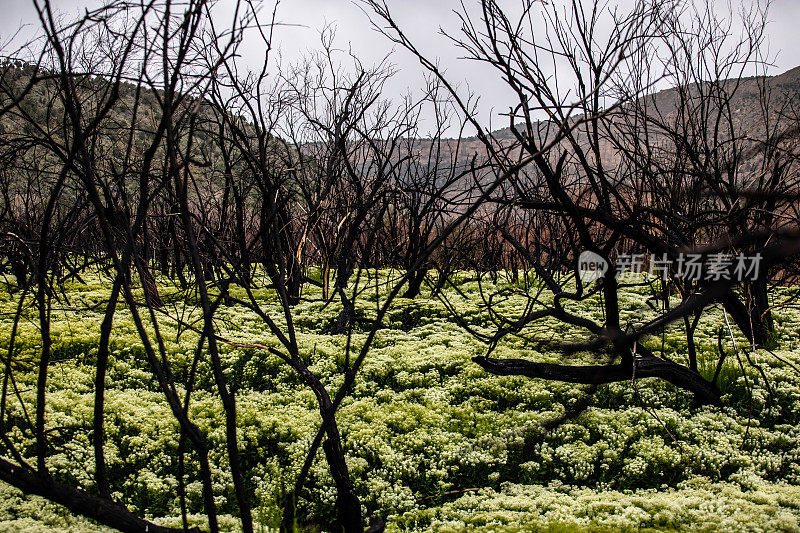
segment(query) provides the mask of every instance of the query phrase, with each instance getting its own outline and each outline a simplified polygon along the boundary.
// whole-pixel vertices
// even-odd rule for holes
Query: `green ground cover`
[[[583,399],[585,386],[487,374],[470,359],[486,349],[460,328],[440,300],[423,298],[397,301],[338,416],[351,474],[366,511],[387,517],[389,531],[528,530],[562,531],[679,530],[800,531],[800,311],[786,306],[777,311],[777,348],[749,354],[762,371],[729,357],[722,374],[723,407],[696,406],[690,395],[656,379],[601,386],[583,414],[546,434],[541,427]],[[180,526],[176,477],[177,425],[151,374],[128,312],[120,305],[115,321],[106,396],[107,455],[112,491],[134,511],[165,524]],[[292,483],[320,421],[314,396],[279,359],[263,350],[223,345],[227,375],[236,392],[242,456],[254,497],[254,517],[265,530],[278,525],[281,488]],[[49,375],[47,427],[59,451],[48,460],[52,473],[93,491],[92,425],[94,364],[102,314],[110,283],[98,276],[69,285],[53,316],[54,360]],[[225,461],[224,418],[208,361],[202,361],[189,416],[208,434],[217,502],[222,513],[233,513],[235,500]],[[340,308],[309,300],[296,308],[302,350],[331,390],[341,383],[345,337],[327,334]],[[103,530],[54,506],[0,485],[0,531]],[[29,412],[34,405],[38,338],[36,311],[31,307],[22,321],[14,359],[16,384]],[[299,504],[301,513],[316,522],[332,517],[335,492],[320,453]],[[256,315],[233,305],[220,310],[220,333],[235,342],[276,344]],[[161,323],[177,383],[185,383],[198,337],[164,316]],[[488,328],[475,281],[465,274],[457,276],[458,291],[448,286],[446,295],[473,327]],[[702,372],[713,373],[722,311],[713,308],[704,315],[696,335]],[[166,313],[189,320],[201,319],[194,297],[161,282]],[[496,348],[495,355],[559,361],[558,352],[512,339]],[[0,286],[0,348],[8,350],[10,323],[21,292]],[[682,329],[676,326],[661,336],[647,339],[648,346],[679,361],[686,350]],[[10,400],[11,437],[29,457],[35,452],[19,401]],[[624,321],[637,322],[650,316],[642,289],[630,288],[623,296]],[[187,484],[190,510],[199,526],[203,524],[201,486],[190,454]],[[555,322],[535,325],[540,339],[577,337],[580,333]],[[591,316],[601,312],[597,302],[585,302],[579,311]],[[380,292],[360,304],[367,317]],[[511,314],[521,301],[511,297],[503,304]],[[569,360],[576,364],[589,355],[580,353]],[[222,526],[234,528],[235,520],[222,519]],[[354,334],[356,346],[365,335]],[[274,296],[263,290],[265,302]]]

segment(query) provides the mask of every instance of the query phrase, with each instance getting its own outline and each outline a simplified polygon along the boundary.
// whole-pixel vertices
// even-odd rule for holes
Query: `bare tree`
[[[198,74],[196,43],[208,14],[206,2],[190,2],[186,11],[176,12],[170,1],[132,6],[124,2],[112,2],[71,23],[59,20],[48,1],[37,5],[43,36],[39,66],[28,72],[24,90],[49,96],[45,122],[30,113],[29,102],[13,93],[21,84],[6,84],[6,116],[22,124],[27,135],[10,134],[11,144],[28,142],[44,151],[36,159],[46,164],[53,183],[41,183],[37,190],[46,205],[37,247],[41,258],[36,265],[35,292],[42,330],[42,339],[34,430],[36,438],[36,467],[29,465],[13,442],[4,436],[5,451],[19,463],[2,462],[2,478],[13,485],[66,505],[70,510],[123,530],[169,530],[131,514],[122,504],[112,500],[103,447],[104,382],[108,362],[109,338],[117,302],[122,297],[130,310],[156,380],[182,430],[198,454],[210,530],[218,530],[205,435],[187,417],[188,397],[185,404],[178,396],[156,316],[159,301],[148,263],[146,227],[153,194],[166,189],[173,182],[180,187],[181,170],[187,163],[178,155],[198,111],[190,95],[202,91],[211,73]],[[93,440],[95,451],[97,496],[51,477],[46,460],[54,450],[47,437],[45,416],[47,381],[52,342],[49,335],[49,315],[56,269],[51,266],[58,257],[69,257],[70,249],[60,242],[74,233],[85,234],[86,228],[98,230],[93,234],[102,239],[103,262],[112,267],[113,286],[101,328],[97,362]],[[91,216],[95,224],[53,218],[64,210]],[[147,98],[161,111],[157,117],[140,116]],[[249,510],[244,497],[239,499],[244,529],[249,529]],[[123,108],[130,114],[128,123],[120,125],[113,112]],[[239,490],[234,439],[229,456]],[[143,288],[143,301],[136,295],[135,283]],[[235,35],[241,19],[236,19],[231,35]]]
[[[780,231],[764,217],[793,186],[780,176],[785,166],[770,166],[773,189],[768,193],[747,194],[742,162],[743,137],[733,120],[731,102],[747,68],[759,64],[758,48],[763,35],[764,13],[759,8],[745,13],[745,37],[734,43],[722,20],[685,2],[640,2],[628,12],[600,3],[567,2],[563,5],[523,0],[515,10],[489,0],[478,2],[477,14],[466,7],[460,12],[462,35],[451,40],[470,57],[491,67],[516,95],[508,110],[509,128],[504,132],[486,133],[473,115],[472,121],[486,150],[501,167],[510,154],[528,153],[534,163],[514,174],[492,200],[506,215],[491,215],[486,219],[535,273],[537,281],[518,294],[509,288],[487,294],[484,304],[496,330],[491,334],[472,332],[488,344],[487,356],[474,359],[490,372],[590,384],[656,376],[694,393],[701,402],[718,402],[716,384],[699,375],[694,354],[686,365],[657,356],[638,340],[686,317],[689,340],[705,306],[721,301],[745,334],[763,342],[764,331],[750,326],[768,319],[763,279],[744,283],[744,302],[739,299],[732,280],[706,280],[682,285],[682,303],[638,323],[622,323],[619,306],[620,281],[614,267],[616,257],[630,252],[677,260],[679,254],[703,247],[704,252],[749,250],[764,255],[763,269],[783,265],[796,248],[791,231]],[[532,324],[550,318],[581,328],[594,340],[563,347],[566,355],[580,349],[593,349],[599,364],[588,366],[559,365],[520,360],[497,360],[488,356],[505,337],[517,335],[534,342],[548,341],[530,333]],[[368,1],[377,29],[412,53],[457,96],[457,92],[433,62],[424,57],[395,22],[385,2]],[[651,93],[659,83],[676,83],[680,101],[668,120],[658,121]],[[577,261],[580,252],[591,251],[611,266],[599,282],[588,285],[580,282]],[[600,302],[603,319],[598,321],[574,312],[574,303],[595,299]],[[493,302],[520,295],[525,302],[512,317],[499,312]],[[759,195],[766,204],[753,219],[754,200]],[[665,62],[652,61],[663,53]],[[656,135],[654,121],[662,128]]]
[[[243,172],[256,181],[251,204],[257,207],[259,221],[250,242],[243,240],[226,243],[212,239],[220,255],[226,257],[226,276],[213,281],[222,293],[231,282],[244,286],[247,298],[229,300],[250,309],[263,320],[269,332],[281,345],[280,349],[256,342],[251,346],[267,350],[292,368],[316,397],[322,422],[292,489],[285,497],[284,525],[287,529],[294,522],[296,498],[300,496],[308,471],[321,445],[336,488],[337,527],[349,532],[363,530],[360,501],[349,473],[335,412],[348,395],[386,312],[409,279],[429,262],[429,257],[456,228],[488,198],[489,191],[460,204],[460,211],[443,221],[439,204],[458,195],[467,183],[474,182],[478,166],[474,164],[457,171],[443,163],[443,158],[428,155],[425,170],[411,166],[420,161],[415,142],[409,141],[419,134],[418,118],[421,105],[441,105],[429,90],[418,100],[406,99],[397,106],[380,98],[381,87],[392,72],[383,64],[368,69],[350,54],[345,58],[350,65],[342,65],[332,40],[334,35],[328,29],[322,33],[322,52],[283,74],[278,86],[266,85],[266,63],[260,74],[240,76],[232,67],[217,80],[230,90],[216,92],[223,143],[234,147]],[[342,359],[343,384],[332,394],[308,365],[309,359],[297,339],[295,305],[302,293],[290,280],[292,271],[302,273],[301,261],[316,261],[321,267],[322,301],[338,298],[343,307],[334,325],[333,334],[347,334],[348,341]],[[407,259],[408,269],[387,280],[372,274],[376,259],[373,253],[390,214],[398,208],[398,194],[421,194],[419,216],[431,218],[432,228],[426,230],[426,240],[414,243],[413,259]],[[278,318],[247,284],[249,266],[238,259],[260,249],[253,243],[260,243],[263,263],[269,289],[274,289],[282,314]],[[389,295],[376,301],[370,316],[357,316],[357,305],[365,296],[365,291],[378,289],[374,284],[381,284]],[[366,329],[367,339],[356,349],[350,337],[356,329]],[[422,173],[423,183],[405,183],[408,172]],[[503,180],[499,176],[485,186],[491,191]],[[233,116],[249,116],[248,122],[236,123]],[[328,276],[335,276],[332,290],[328,290]],[[436,151],[438,140],[427,142]],[[438,227],[433,234],[433,224],[439,216]],[[211,236],[212,227],[200,229]]]

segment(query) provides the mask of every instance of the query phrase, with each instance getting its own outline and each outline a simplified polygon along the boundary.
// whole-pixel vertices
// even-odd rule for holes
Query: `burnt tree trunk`
[[[347,466],[345,460],[337,425],[332,415],[326,427],[327,438],[323,443],[323,447],[330,472],[334,480],[337,492],[336,502],[337,516],[335,530],[347,533],[362,533],[364,528],[362,518],[360,501],[354,491]]]
[[[424,281],[427,274],[427,269],[420,269],[415,272],[410,276],[409,280],[409,284],[407,289],[402,298],[414,299],[419,295],[421,291],[421,287]]]
[[[153,533],[169,533],[186,531],[182,528],[172,528],[161,526],[137,517],[122,505],[106,499],[92,496],[81,490],[54,480],[30,469],[18,466],[0,458],[0,480],[10,484],[28,494],[35,494],[62,505],[74,513],[93,519],[100,523],[124,532],[139,533],[146,531]],[[199,532],[199,528],[193,528],[188,531]]]
[[[541,363],[518,359],[496,359],[485,357],[474,357],[473,360],[487,371],[497,375],[519,375],[556,381],[583,384],[600,384],[631,380],[634,376],[638,378],[653,377],[663,379],[678,387],[693,393],[699,402],[705,404],[720,404],[720,393],[716,386],[710,383],[688,368],[658,357],[651,355],[633,358],[633,364],[599,365],[575,366]]]
[[[755,305],[752,309],[748,309],[745,305],[732,291],[728,291],[721,299],[722,304],[731,317],[734,322],[744,334],[749,339],[756,345],[762,345],[768,341],[770,336],[770,329],[765,322],[761,319],[761,315]]]

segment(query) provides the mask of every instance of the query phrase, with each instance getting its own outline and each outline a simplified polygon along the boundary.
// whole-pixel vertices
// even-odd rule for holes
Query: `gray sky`
[[[459,23],[453,12],[461,3],[457,0],[388,0],[389,7],[398,21],[419,48],[430,58],[437,58],[451,79],[459,83],[464,91],[468,88],[481,98],[481,111],[484,121],[492,114],[493,128],[507,126],[506,122],[495,114],[508,110],[509,94],[498,76],[490,74],[484,66],[459,58],[460,53],[447,38],[439,34],[439,27],[443,27],[451,34],[457,34]],[[277,41],[284,61],[296,61],[306,51],[319,47],[319,28],[326,24],[335,24],[337,45],[342,48],[350,46],[365,63],[376,62],[393,49],[391,43],[371,29],[366,16],[359,7],[349,0],[283,0],[278,7],[278,21],[288,24],[276,30]],[[767,28],[767,39],[770,57],[775,57],[775,66],[770,73],[779,74],[800,64],[800,53],[796,27],[800,22],[800,0],[773,0],[769,13],[770,22]],[[0,0],[3,15],[0,19],[0,42],[4,42],[22,26],[28,23],[32,29],[38,24],[31,0]],[[390,61],[398,68],[398,73],[387,87],[387,93],[391,96],[402,94],[407,88],[421,87],[422,71],[415,58],[403,50],[396,50]],[[57,9],[67,14],[77,13],[84,6],[98,3],[76,0],[51,0]],[[258,54],[258,47],[245,48],[243,60],[247,63],[257,64],[257,57],[248,57],[248,54]],[[623,7],[632,5],[637,0],[610,0]],[[750,3],[750,0],[730,0],[735,9],[740,2]],[[221,0],[222,13],[226,3],[234,0]],[[717,0],[717,4],[725,6],[727,0]],[[515,0],[501,2],[518,6]],[[272,2],[265,2],[265,8],[271,9]],[[466,0],[464,4],[476,3]]]

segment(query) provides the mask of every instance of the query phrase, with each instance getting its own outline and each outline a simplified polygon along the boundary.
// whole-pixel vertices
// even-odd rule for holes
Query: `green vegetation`
[[[720,376],[724,407],[695,407],[691,395],[657,379],[600,386],[586,410],[547,433],[542,426],[582,401],[586,386],[488,374],[470,360],[486,350],[458,326],[441,301],[421,298],[397,300],[338,416],[350,471],[366,512],[388,518],[388,530],[614,531],[647,528],[662,530],[800,530],[800,312],[787,307],[777,311],[776,350],[743,354],[747,342],[737,338],[741,367],[725,331],[722,344],[729,356]],[[312,393],[285,364],[262,348],[235,345],[257,343],[277,346],[258,317],[235,305],[218,311],[226,375],[236,394],[240,447],[254,503],[254,518],[264,529],[278,526],[281,493],[293,482],[321,419]],[[116,315],[106,393],[107,459],[112,490],[132,511],[166,525],[181,526],[177,490],[177,425],[152,375],[127,310],[121,305]],[[94,361],[109,280],[84,276],[85,284],[68,284],[53,315],[54,360],[48,381],[47,432],[60,453],[49,457],[48,466],[55,476],[94,491],[92,435]],[[209,437],[216,501],[222,513],[235,514],[235,497],[226,465],[224,417],[208,360],[202,358],[189,415]],[[297,305],[300,348],[330,391],[341,382],[345,337],[327,333],[340,308],[314,299]],[[55,530],[100,531],[83,519],[71,517],[57,506],[0,486],[0,531]],[[33,306],[20,324],[13,362],[15,383],[9,383],[9,395],[21,395],[27,407],[34,406],[38,336]],[[299,502],[301,520],[312,525],[330,519],[334,511],[335,490],[320,452]],[[164,316],[160,323],[177,383],[186,383],[199,335]],[[711,309],[702,319],[695,335],[702,372],[713,372],[723,311]],[[474,328],[484,323],[477,283],[457,274],[454,281],[467,300],[449,286],[444,293]],[[194,297],[161,280],[165,314],[190,322],[203,320]],[[23,422],[27,415],[15,398],[9,400],[10,436],[29,459],[35,454],[33,437]],[[7,353],[11,320],[22,293],[10,285],[0,289],[0,347]],[[648,347],[683,363],[685,332],[677,325],[662,337],[647,339]],[[555,360],[561,355],[516,340],[498,346],[495,356]],[[202,526],[202,495],[197,471],[187,470],[189,514]],[[630,288],[621,304],[626,320],[647,319],[645,296]],[[360,310],[367,317],[374,311],[375,289]],[[597,301],[586,301],[581,313],[598,314]],[[548,325],[537,324],[542,340],[552,336]],[[234,528],[235,520],[222,517],[220,527]],[[559,339],[576,335],[561,325]],[[261,296],[268,303],[275,295],[265,290]]]

